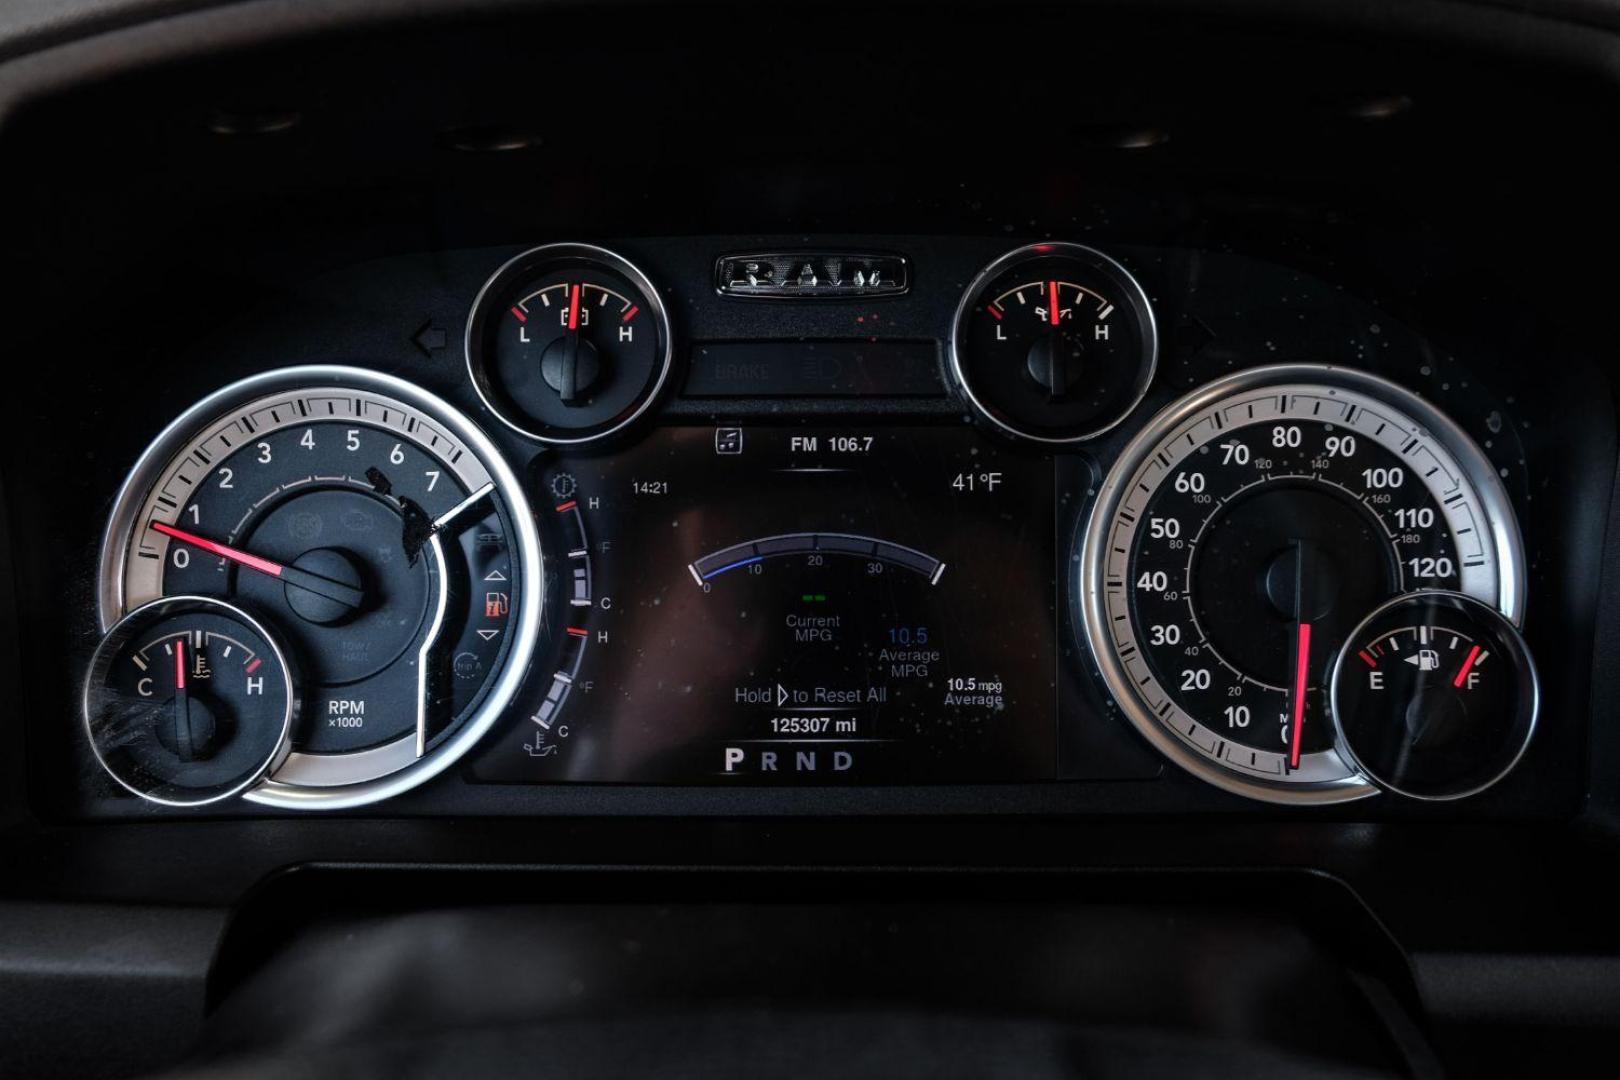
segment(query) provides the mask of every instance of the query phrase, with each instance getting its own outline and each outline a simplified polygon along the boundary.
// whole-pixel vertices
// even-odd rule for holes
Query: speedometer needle
[[[157,532],[231,561],[262,574],[277,578],[292,586],[303,589],[352,608],[361,608],[365,595],[360,589],[293,566],[285,566],[256,555],[157,521],[152,521],[149,526]]]
[[[1305,716],[1305,705],[1309,666],[1311,627],[1310,622],[1299,622],[1297,632],[1296,656],[1291,701],[1292,722],[1291,729],[1290,768],[1297,768],[1300,761],[1302,732]]]

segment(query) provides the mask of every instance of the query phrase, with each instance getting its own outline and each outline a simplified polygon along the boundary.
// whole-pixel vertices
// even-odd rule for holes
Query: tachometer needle
[[[1291,728],[1290,768],[1298,768],[1301,756],[1301,739],[1305,716],[1305,708],[1309,666],[1311,625],[1308,621],[1298,623],[1295,667],[1291,699],[1292,722]]]
[[[352,608],[362,607],[365,594],[357,588],[296,567],[286,566],[161,522],[153,521],[149,524],[153,530],[192,546],[227,559],[254,571],[277,578],[292,586],[303,589]]]

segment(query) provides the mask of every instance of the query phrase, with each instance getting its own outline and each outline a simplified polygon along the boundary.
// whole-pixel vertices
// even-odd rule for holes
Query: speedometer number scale
[[[1368,794],[1373,788],[1336,750],[1324,692],[1327,669],[1346,636],[1370,610],[1392,597],[1414,589],[1448,589],[1514,608],[1521,576],[1500,489],[1467,439],[1416,398],[1381,380],[1336,369],[1300,366],[1247,372],[1212,385],[1169,408],[1131,445],[1110,477],[1085,541],[1087,628],[1105,678],[1132,722],[1180,763],[1215,783],[1260,798],[1328,801]]]

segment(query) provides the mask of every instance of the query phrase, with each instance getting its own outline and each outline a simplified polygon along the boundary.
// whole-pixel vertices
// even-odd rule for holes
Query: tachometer
[[[1083,541],[1083,620],[1102,675],[1127,718],[1171,759],[1218,786],[1268,801],[1338,801],[1371,794],[1375,788],[1336,750],[1323,690],[1328,666],[1351,629],[1379,604],[1410,589],[1445,589],[1475,597],[1517,619],[1523,600],[1523,551],[1507,496],[1482,453],[1454,424],[1413,394],[1372,375],[1325,366],[1291,365],[1250,370],[1212,383],[1166,408],[1129,445],[1106,480]]]
[[[314,367],[282,370],[237,383],[196,405],[164,432],[140,461],[119,496],[102,550],[101,621],[108,628],[125,613],[162,598],[183,595],[226,599],[265,621],[283,638],[301,670],[302,715],[291,736],[292,752],[248,798],[280,806],[352,806],[385,797],[438,773],[479,738],[514,693],[538,637],[541,561],[536,528],[518,483],[484,436],[447,403],[401,380],[356,368]]]

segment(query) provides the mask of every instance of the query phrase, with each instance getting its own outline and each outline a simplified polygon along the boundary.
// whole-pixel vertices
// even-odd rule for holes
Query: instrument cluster
[[[415,336],[427,364],[336,352],[309,363],[259,362],[167,423],[130,469],[106,516],[97,580],[99,637],[83,658],[79,740],[111,789],[182,809],[242,799],[282,811],[372,805],[448,772],[466,789],[538,785],[882,787],[1201,782],[1253,801],[1304,806],[1368,798],[1444,802],[1476,795],[1507,777],[1535,740],[1543,694],[1525,625],[1532,561],[1521,526],[1527,469],[1511,403],[1388,316],[1321,281],[1237,257],[1044,241],[1001,250],[991,241],[887,241],[748,255],[700,241],[644,241],[636,257],[578,242],[401,264],[391,272],[433,284],[457,327]],[[1199,287],[1225,273],[1254,295]]]

